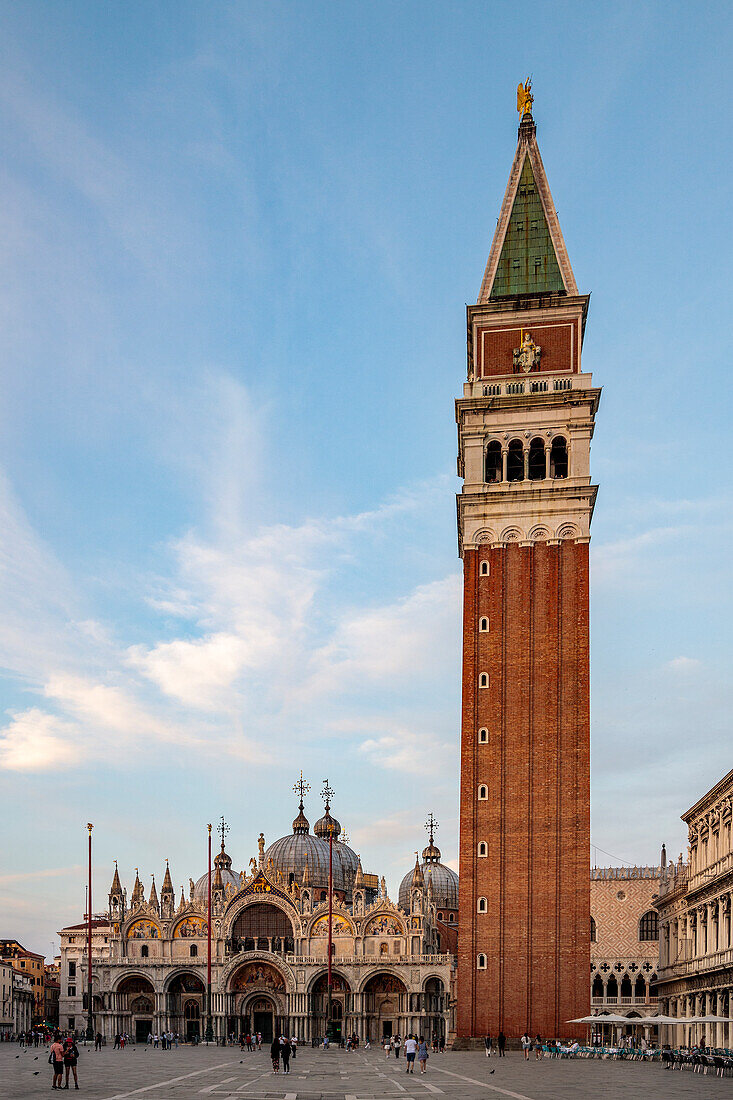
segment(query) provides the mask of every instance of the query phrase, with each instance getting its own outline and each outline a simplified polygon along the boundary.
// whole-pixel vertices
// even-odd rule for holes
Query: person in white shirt
[[[532,1043],[529,1035],[525,1032],[521,1038],[521,1043],[524,1054],[525,1060],[529,1060],[529,1054]]]
[[[417,1040],[411,1035],[404,1041],[405,1053],[407,1064],[406,1073],[414,1073],[414,1065],[417,1048]]]

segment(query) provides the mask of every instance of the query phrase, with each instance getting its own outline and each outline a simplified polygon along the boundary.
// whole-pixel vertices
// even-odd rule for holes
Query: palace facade
[[[664,857],[661,866],[592,867],[590,875],[591,918],[590,923],[591,957],[591,991],[592,1013],[599,1016],[599,1027],[605,1013],[627,1016],[630,1024],[657,1013],[656,989],[659,949],[659,929],[655,905],[664,871]],[[658,1036],[653,1024],[646,1031],[647,1040]]]
[[[681,816],[688,828],[688,862],[684,863],[681,854],[677,864],[668,864],[661,882],[656,907],[659,915],[660,937],[659,979],[657,985],[660,1011],[673,1017],[733,1016],[733,774],[732,770]],[[672,1045],[697,1043],[726,1048],[733,1044],[733,1025],[729,1022],[708,1022],[664,1028]]]
[[[251,859],[247,871],[234,872],[223,838],[212,877],[212,1020],[215,1037],[260,1031],[268,1041],[275,1032],[309,1041],[325,1034],[328,986],[328,931],[329,829],[333,836],[333,885],[332,1016],[336,1034],[357,1034],[363,1040],[411,1032],[447,1039],[451,1028],[452,957],[444,948],[449,928],[457,914],[457,875],[442,864],[433,840],[402,883],[398,905],[388,897],[384,878],[364,873],[358,855],[339,839],[341,826],[327,811],[311,833],[302,800],[291,832],[266,848],[260,833],[258,859]],[[150,1032],[168,1030],[188,1038],[205,1034],[208,930],[208,871],[177,898],[167,865],[159,896],[154,881],[147,900],[138,874],[129,898],[115,869],[105,921],[94,921],[93,976],[94,1026],[109,1038],[122,1031],[140,1041]],[[86,970],[86,941],[83,925],[61,929],[61,1022],[65,1026],[85,1027],[83,992]],[[63,996],[70,986],[75,999]]]

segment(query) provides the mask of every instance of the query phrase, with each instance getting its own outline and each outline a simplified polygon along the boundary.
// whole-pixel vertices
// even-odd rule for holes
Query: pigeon
[[[494,1074],[495,1072],[495,1071],[493,1068],[490,1072],[490,1074]]]
[[[34,1071],[34,1074],[32,1075],[38,1075],[40,1071]]]
[[[36,1056],[35,1055],[34,1060],[38,1060],[38,1056]]]

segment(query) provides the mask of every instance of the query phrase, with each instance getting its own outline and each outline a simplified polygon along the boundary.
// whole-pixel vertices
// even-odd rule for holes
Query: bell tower
[[[597,491],[590,478],[590,446],[600,394],[580,365],[589,296],[578,293],[537,143],[529,82],[518,89],[520,121],[517,148],[477,303],[467,307],[468,378],[456,403],[461,491],[457,500],[459,549],[464,571],[460,840],[460,906],[457,1034],[460,1040],[503,1032],[511,1039],[526,1031],[544,1036],[573,1034],[567,1021],[589,1012],[590,934],[589,867],[589,529]]]

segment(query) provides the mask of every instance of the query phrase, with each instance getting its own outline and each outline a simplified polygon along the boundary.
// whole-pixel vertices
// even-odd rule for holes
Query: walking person
[[[257,1032],[257,1050],[259,1051],[261,1050],[262,1038],[262,1034],[261,1032]]]
[[[95,1038],[95,1051],[101,1051],[103,1039],[101,1032],[97,1032]]]
[[[49,1055],[49,1061],[53,1068],[53,1078],[52,1089],[58,1089],[62,1088],[62,1081],[64,1065],[64,1046],[59,1037],[57,1037],[51,1047]]]
[[[390,1039],[385,1037],[384,1044],[384,1049],[387,1061],[393,1048],[393,1041]]]
[[[293,1036],[290,1040],[291,1059],[295,1060],[297,1053],[297,1037]]]
[[[426,1072],[426,1065],[428,1058],[428,1046],[423,1036],[420,1036],[417,1051],[417,1059],[420,1066],[420,1073],[423,1074]]]
[[[65,1089],[69,1089],[69,1076],[71,1071],[73,1074],[75,1089],[79,1089],[77,1073],[77,1064],[79,1053],[77,1046],[72,1038],[67,1038],[64,1050],[64,1056],[63,1058],[65,1070]]]
[[[487,1034],[484,1039],[485,1049],[485,1054],[487,1058],[490,1058],[492,1053],[492,1038],[490,1034]]]
[[[401,1041],[399,1034],[395,1036],[394,1045],[395,1058],[398,1059],[400,1055]]]
[[[414,1073],[414,1064],[418,1045],[414,1036],[410,1035],[405,1042],[405,1054],[407,1065],[406,1073]]]
[[[279,1073],[280,1051],[280,1041],[276,1036],[272,1042],[270,1052],[272,1061],[273,1073]]]
[[[497,1041],[498,1047],[498,1057],[505,1057],[506,1037],[504,1033],[500,1030]]]
[[[536,1060],[541,1058],[543,1053],[542,1040],[539,1034],[535,1038],[535,1044],[534,1042]]]
[[[521,1044],[524,1054],[525,1060],[529,1060],[529,1055],[532,1043],[530,1037],[525,1030],[521,1038]]]

